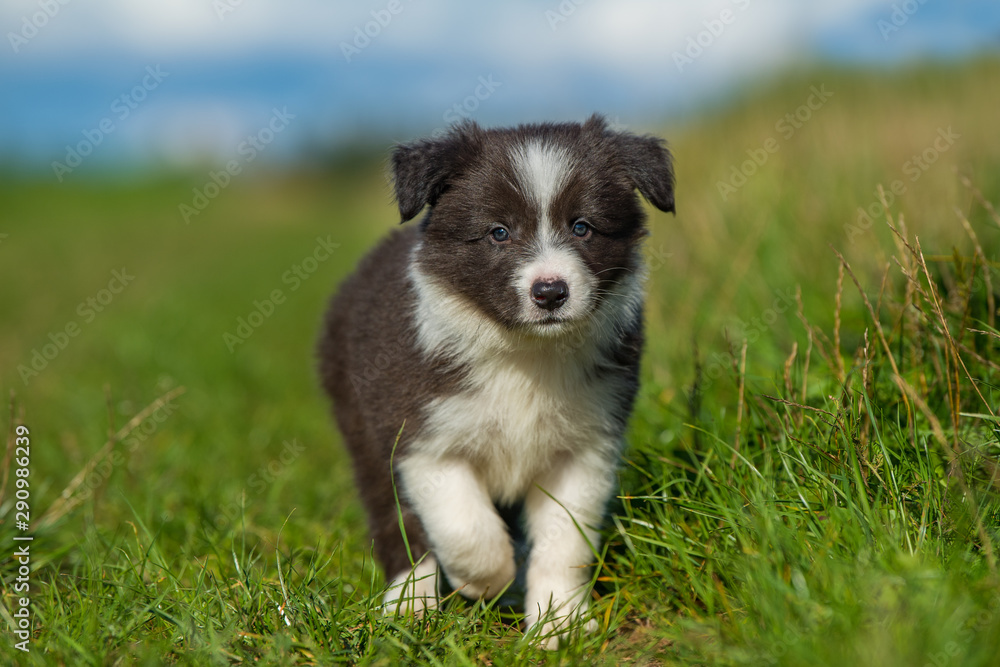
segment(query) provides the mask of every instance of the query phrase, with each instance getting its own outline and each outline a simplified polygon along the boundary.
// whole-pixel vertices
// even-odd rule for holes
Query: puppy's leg
[[[437,563],[432,553],[428,550],[426,537],[418,518],[409,507],[402,503],[397,507],[394,498],[387,496],[370,505],[368,510],[376,512],[371,523],[377,557],[384,566],[386,577],[393,577],[385,594],[383,608],[386,613],[418,613],[437,607],[439,587],[437,577]],[[402,517],[402,532],[399,526]]]
[[[408,502],[419,517],[436,558],[451,584],[465,596],[471,598],[495,596],[514,578],[516,571],[512,544],[506,528],[476,471],[468,462],[453,458],[443,459],[416,453],[408,456],[398,467]]]
[[[436,608],[438,603],[438,584],[437,561],[432,553],[426,552],[411,569],[404,570],[397,575],[389,585],[384,597],[383,608],[386,613],[414,613],[418,615],[424,611]]]
[[[388,463],[366,461],[368,465],[358,465],[366,460],[364,455],[355,455],[355,477],[366,511],[377,558],[383,567],[387,578],[391,580],[384,599],[383,608],[384,613],[418,613],[437,606],[438,593],[436,560],[429,549],[425,533],[418,517],[401,496],[398,505],[393,490],[393,481]],[[352,451],[368,451],[359,446],[355,446]],[[356,445],[358,439],[347,441]]]
[[[598,455],[567,457],[556,462],[548,472],[536,479],[536,486],[529,491],[525,501],[526,524],[532,544],[527,575],[527,591],[525,603],[526,620],[529,628],[541,622],[540,635],[553,634],[587,612],[590,574],[588,565],[596,559],[591,549],[599,549],[600,536],[597,528],[615,483],[614,466]],[[548,649],[558,648],[559,636],[551,636],[545,644]],[[597,624],[592,619],[586,626],[587,631],[596,631]]]

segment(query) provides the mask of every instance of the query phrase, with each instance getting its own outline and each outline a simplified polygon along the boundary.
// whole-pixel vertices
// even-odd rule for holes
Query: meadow
[[[593,610],[601,629],[547,653],[525,639],[510,608],[452,598],[422,620],[387,618],[378,609],[384,580],[375,564],[347,460],[317,382],[313,350],[321,315],[332,290],[376,240],[398,223],[379,150],[292,170],[262,167],[235,177],[188,215],[214,170],[144,173],[113,179],[79,170],[62,179],[7,172],[0,182],[0,384],[8,447],[0,472],[1,662],[19,664],[275,664],[1000,665],[1000,335],[996,324],[1000,270],[1000,60],[983,59],[880,71],[820,68],[794,72],[698,113],[649,130],[667,138],[676,158],[678,215],[650,214],[647,351],[619,483],[595,560]],[[30,462],[15,450],[19,424],[29,432]],[[27,609],[30,631],[18,638],[19,609]],[[27,576],[14,553],[30,544]]]

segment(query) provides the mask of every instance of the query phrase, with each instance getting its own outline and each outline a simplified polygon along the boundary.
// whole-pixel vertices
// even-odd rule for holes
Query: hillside
[[[678,176],[678,215],[651,214],[646,353],[640,399],[596,577],[594,608],[602,629],[551,655],[525,644],[509,610],[455,601],[415,624],[383,618],[376,610],[383,580],[374,567],[360,505],[313,368],[313,344],[327,296],[371,245],[398,222],[378,155],[322,169],[258,170],[237,176],[186,220],[182,208],[204,192],[212,171],[114,180],[81,178],[0,181],[0,390],[11,397],[12,421],[30,428],[31,654],[0,643],[0,660],[21,664],[152,663],[373,664],[422,663],[991,665],[1000,633],[1000,588],[996,562],[1000,536],[1000,374],[996,309],[1000,291],[1000,138],[1000,60],[877,71],[814,69],[788,74],[731,102],[655,129],[671,142]],[[14,546],[16,466],[8,456],[0,504],[0,542]],[[16,628],[18,562],[3,560],[4,622]],[[306,263],[321,246],[330,259]]]

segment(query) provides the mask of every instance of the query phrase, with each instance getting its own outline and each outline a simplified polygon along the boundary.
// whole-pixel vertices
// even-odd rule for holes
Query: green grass
[[[453,599],[421,620],[384,618],[377,606],[382,588],[349,469],[313,370],[313,342],[328,293],[397,218],[378,161],[353,170],[242,175],[187,226],[177,211],[208,173],[108,184],[76,173],[64,183],[12,180],[0,185],[0,391],[12,397],[13,421],[31,428],[31,653],[20,653],[5,630],[0,661],[22,664],[454,664],[991,665],[1000,631],[1000,442],[997,310],[1000,220],[987,203],[1000,204],[999,61],[874,73],[820,70],[790,76],[725,108],[661,131],[670,138],[678,169],[678,216],[652,215],[647,347],[642,388],[595,578],[593,609],[601,629],[550,654],[534,648],[508,610]],[[3,596],[0,625],[13,627],[18,598],[13,467],[0,502]],[[738,191],[723,199],[717,186],[771,136],[779,146]],[[277,288],[285,300],[231,353],[223,337]],[[775,125],[805,101],[813,84],[834,94],[786,139]],[[913,182],[905,164],[950,126],[960,136]],[[867,230],[844,229],[896,179],[907,187]],[[26,384],[20,369],[73,322],[80,331]],[[282,277],[327,238],[340,246],[298,285]],[[122,268],[135,277],[91,320],[85,307]]]

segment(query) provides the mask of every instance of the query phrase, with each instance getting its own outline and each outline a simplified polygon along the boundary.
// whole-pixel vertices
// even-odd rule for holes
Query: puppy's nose
[[[558,308],[567,300],[569,292],[568,286],[564,280],[557,280],[552,282],[540,281],[534,283],[531,288],[531,296],[534,303],[539,307],[549,311],[552,311]]]

